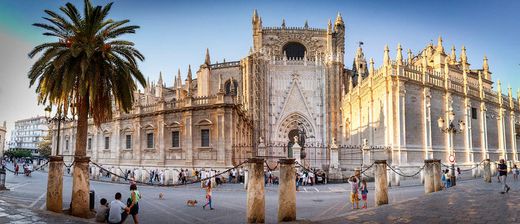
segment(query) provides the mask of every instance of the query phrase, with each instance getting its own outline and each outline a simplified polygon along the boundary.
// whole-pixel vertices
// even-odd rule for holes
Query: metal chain
[[[277,162],[275,167],[272,169],[270,167],[267,161],[265,161],[265,163],[268,169],[268,171],[272,171],[277,169],[279,164],[279,162]]]
[[[33,169],[33,171],[36,171],[41,169],[49,163],[49,161],[46,162],[38,167]]]
[[[408,175],[403,173],[401,173],[395,170],[392,166],[388,166],[390,169],[391,170],[395,173],[401,176],[406,177],[413,177],[417,175],[424,169],[425,165],[423,165],[417,172],[412,175]]]

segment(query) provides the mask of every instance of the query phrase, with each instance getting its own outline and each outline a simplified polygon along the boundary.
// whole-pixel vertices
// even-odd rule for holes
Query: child
[[[214,210],[214,208],[212,208],[212,192],[211,181],[208,181],[206,189],[206,196],[207,202],[204,206],[203,204],[203,208],[204,210],[206,206],[209,205],[210,209],[210,210]]]
[[[361,183],[361,189],[360,189],[362,197],[363,203],[362,209],[363,208],[367,208],[367,197],[368,191],[367,184],[365,179],[363,179]]]
[[[107,199],[103,198],[100,200],[100,204],[102,204],[97,208],[96,213],[95,221],[98,222],[105,223],[108,217],[109,208],[107,203]]]
[[[518,179],[518,177],[520,172],[518,168],[517,169],[517,165],[514,165],[512,170],[513,176],[513,178],[516,182]]]
[[[359,205],[358,190],[358,181],[359,181],[357,177],[355,176],[351,176],[353,177],[350,177],[349,181],[351,185],[351,192],[350,197],[352,205],[352,209],[359,209]],[[356,205],[356,207],[353,206]]]

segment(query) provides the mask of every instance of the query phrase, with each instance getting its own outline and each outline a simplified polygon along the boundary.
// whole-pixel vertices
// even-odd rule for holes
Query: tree
[[[133,42],[117,39],[122,35],[135,33],[139,26],[127,25],[129,20],[116,21],[107,18],[113,3],[102,6],[93,6],[89,0],[85,0],[82,15],[73,4],[67,3],[59,9],[64,16],[50,10],[44,10],[48,17],[43,17],[48,23],[35,23],[34,26],[44,29],[43,35],[57,38],[55,42],[44,43],[35,47],[29,54],[30,58],[40,55],[29,71],[30,86],[37,84],[36,90],[40,104],[53,105],[61,113],[65,115],[72,110],[72,114],[77,116],[77,125],[75,159],[75,167],[73,175],[73,184],[71,213],[75,216],[89,217],[88,194],[89,190],[88,175],[88,161],[85,157],[89,116],[97,126],[112,119],[112,110],[116,107],[120,110],[127,112],[131,109],[133,101],[133,93],[137,88],[136,81],[144,87],[146,83],[137,63],[144,60],[144,56],[135,48]]]
[[[43,141],[41,141],[38,145],[38,153],[42,156],[46,158],[51,155],[52,145],[50,132],[48,135],[44,137]]]

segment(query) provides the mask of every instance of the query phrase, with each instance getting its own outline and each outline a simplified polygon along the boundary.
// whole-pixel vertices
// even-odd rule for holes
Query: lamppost
[[[46,109],[45,107],[45,116],[49,124],[52,123],[57,123],[57,135],[56,148],[56,152],[54,156],[59,156],[60,154],[59,149],[60,143],[61,123],[63,121],[69,121],[65,115],[64,117],[59,109],[58,110],[57,114],[53,117],[51,117],[51,110],[52,110],[50,106],[49,105]]]
[[[465,128],[465,124],[461,119],[458,123],[458,130],[457,128],[453,122],[455,118],[455,113],[452,111],[448,111],[448,120],[447,125],[444,119],[445,118],[439,117],[437,121],[439,129],[444,133],[448,133],[449,135],[450,148],[449,155],[449,159],[452,164],[451,165],[451,176],[450,181],[452,186],[456,186],[455,165],[455,158],[454,145],[453,136],[454,134],[458,134],[463,132]]]

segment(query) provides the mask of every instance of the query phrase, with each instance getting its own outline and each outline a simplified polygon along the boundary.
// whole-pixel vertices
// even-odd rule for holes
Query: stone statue
[[[307,137],[306,132],[302,124],[300,122],[299,134],[298,132],[299,136],[299,139],[298,144],[303,148],[305,145],[305,140]]]
[[[299,144],[298,136],[296,134],[294,137],[294,143],[298,143]]]

